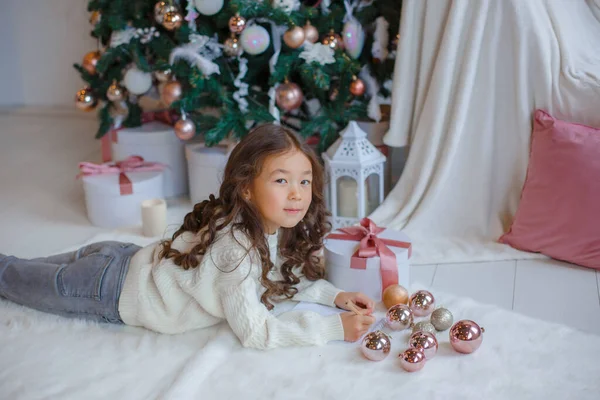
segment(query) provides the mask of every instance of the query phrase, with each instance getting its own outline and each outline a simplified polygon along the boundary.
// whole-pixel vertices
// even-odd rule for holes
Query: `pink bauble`
[[[433,312],[435,308],[435,299],[433,295],[428,291],[424,290],[419,290],[411,295],[409,301],[409,305],[413,312],[415,316],[420,317],[427,316]]]
[[[449,338],[452,346],[458,353],[470,354],[479,348],[482,342],[483,337],[482,335],[485,331],[483,327],[481,327],[473,321],[469,320],[462,320],[455,323],[449,331]]]
[[[438,342],[435,336],[428,332],[419,331],[414,333],[410,336],[409,343],[410,348],[418,348],[422,349],[424,353],[427,360],[433,358],[437,352],[438,348]]]
[[[424,367],[426,360],[425,354],[422,349],[410,348],[399,354],[400,362],[402,368],[408,372],[415,372],[420,370]]]
[[[386,322],[388,326],[392,329],[396,331],[404,330],[412,325],[414,319],[413,317],[413,313],[410,308],[406,305],[402,304],[397,304],[391,307],[390,307],[386,314]]]
[[[389,355],[391,348],[391,339],[388,335],[383,332],[378,330],[370,333],[366,335],[362,341],[361,346],[361,350],[364,356],[368,359],[372,361],[380,361],[384,359]]]

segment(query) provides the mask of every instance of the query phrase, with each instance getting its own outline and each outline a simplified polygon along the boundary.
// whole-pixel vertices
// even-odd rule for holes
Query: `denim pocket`
[[[104,278],[107,270],[114,258],[111,256],[99,253],[94,253],[81,258],[70,264],[62,266],[57,275],[57,286],[60,293],[66,297],[77,297],[101,300],[101,291]]]

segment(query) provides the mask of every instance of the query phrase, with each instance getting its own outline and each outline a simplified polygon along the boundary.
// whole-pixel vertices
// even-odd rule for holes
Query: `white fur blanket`
[[[357,344],[338,342],[321,347],[283,348],[265,352],[243,348],[226,324],[203,330],[175,336],[157,334],[143,329],[73,320],[37,312],[0,299],[0,398],[14,400],[29,399],[262,399],[382,399],[401,398],[436,399],[597,399],[600,392],[600,337],[587,334],[562,326],[532,319],[494,307],[434,292],[440,304],[453,311],[456,319],[473,319],[487,329],[481,349],[470,355],[459,355],[449,347],[447,332],[439,333],[440,351],[420,372],[410,374],[401,369],[395,356],[406,347],[407,332],[393,333],[392,352],[385,361],[371,362],[362,357]],[[279,310],[291,307],[285,303]]]

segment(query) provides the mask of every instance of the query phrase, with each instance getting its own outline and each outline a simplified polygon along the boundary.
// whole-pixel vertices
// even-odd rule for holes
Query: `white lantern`
[[[359,223],[361,219],[372,213],[383,201],[384,193],[384,165],[387,158],[367,139],[367,135],[355,121],[351,121],[347,127],[341,132],[340,137],[323,155],[326,173],[329,181],[326,191],[326,195],[332,215],[331,223],[334,230]]]

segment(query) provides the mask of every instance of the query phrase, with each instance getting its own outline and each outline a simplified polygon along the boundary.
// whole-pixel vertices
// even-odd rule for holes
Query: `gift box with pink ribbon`
[[[409,237],[403,232],[378,226],[368,218],[363,218],[359,226],[346,227],[333,232],[325,238],[325,263],[327,271],[327,279],[335,286],[346,291],[358,291],[364,293],[376,301],[381,301],[383,290],[390,285],[399,284],[408,288],[410,283],[409,268],[409,262],[411,254],[411,245]]]
[[[141,225],[141,204],[144,200],[164,198],[164,173],[165,165],[154,162],[148,162],[139,156],[131,156],[122,161],[99,164],[84,162],[79,164],[80,172],[78,176],[82,181],[84,190],[86,207],[89,220],[93,225],[106,228],[113,228]]]

